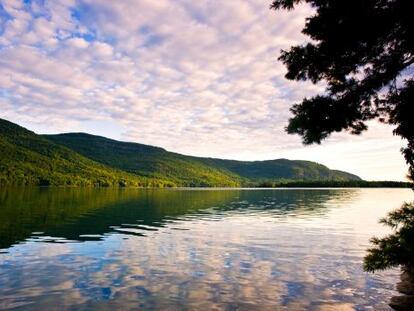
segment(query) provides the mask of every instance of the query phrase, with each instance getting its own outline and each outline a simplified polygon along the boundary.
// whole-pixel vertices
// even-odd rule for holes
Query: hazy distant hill
[[[200,161],[206,164],[219,168],[226,169],[242,177],[252,180],[273,180],[277,179],[296,180],[305,180],[324,181],[335,180],[339,181],[358,180],[362,180],[357,176],[346,172],[335,170],[331,170],[327,167],[318,163],[309,161],[280,159],[263,161],[242,161],[226,160],[207,158],[200,158]]]
[[[318,163],[306,161],[294,161],[283,159],[264,161],[239,161],[187,156],[167,151],[161,148],[136,143],[122,142],[98,136],[82,133],[73,133],[53,135],[38,135],[17,125],[5,120],[0,119],[0,184],[68,185],[133,186],[227,186],[254,185],[264,181],[296,180],[305,181],[337,181],[360,180],[358,176],[344,172],[332,170]]]

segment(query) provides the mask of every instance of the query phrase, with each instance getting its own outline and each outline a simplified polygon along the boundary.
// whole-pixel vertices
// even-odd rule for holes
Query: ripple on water
[[[376,221],[405,200],[412,199],[412,192],[398,189],[383,191],[376,189],[328,190],[166,190],[84,191],[80,189],[51,189],[40,192],[8,192],[7,196],[0,196],[0,243],[0,309],[28,309],[53,310],[57,307],[65,309],[167,309],[174,310],[186,308],[203,310],[210,309],[354,310],[389,310],[388,301],[395,294],[394,287],[398,277],[398,271],[392,270],[373,275],[362,271],[361,264],[370,236],[386,234],[385,228]]]

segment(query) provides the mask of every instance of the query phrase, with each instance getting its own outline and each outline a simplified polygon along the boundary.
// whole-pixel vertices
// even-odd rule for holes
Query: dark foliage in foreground
[[[414,178],[414,128],[412,124],[414,93],[413,67],[414,59],[414,20],[412,16],[412,1],[404,0],[387,1],[383,0],[274,0],[271,8],[276,9],[293,9],[296,4],[303,2],[310,4],[315,10],[315,14],[307,18],[305,28],[301,31],[312,39],[312,43],[296,46],[287,51],[282,51],[280,58],[286,65],[288,70],[286,77],[292,80],[309,80],[315,83],[324,80],[327,84],[326,93],[310,98],[306,98],[291,109],[294,115],[290,120],[287,131],[301,135],[305,144],[319,143],[332,133],[347,130],[354,134],[358,134],[367,129],[366,120],[376,119],[396,126],[394,133],[407,140],[408,144],[403,150],[406,161],[410,166],[409,175]]]
[[[390,213],[384,218],[380,220],[381,223],[390,227],[394,230],[394,233],[380,239],[378,238],[372,238],[371,241],[374,246],[368,250],[368,254],[364,260],[364,269],[371,272],[378,270],[383,270],[389,268],[400,266],[405,266],[411,270],[414,269],[414,264],[413,260],[414,256],[414,203],[405,203],[401,208]]]
[[[315,83],[323,81],[327,84],[324,94],[309,98],[304,98],[302,102],[294,105],[291,110],[293,114],[287,127],[288,133],[301,135],[305,144],[319,143],[333,133],[345,130],[357,135],[367,129],[366,121],[374,119],[395,126],[394,133],[407,141],[407,146],[401,150],[409,167],[408,177],[414,181],[414,79],[413,75],[414,51],[414,20],[412,16],[412,1],[406,0],[274,0],[271,6],[274,10],[285,9],[290,10],[300,3],[307,3],[315,10],[315,14],[307,18],[303,33],[312,39],[311,43],[292,47],[287,51],[282,51],[279,60],[283,61],[288,70],[286,78],[292,80],[309,80]],[[395,229],[395,233],[381,239],[373,238],[374,248],[370,249],[365,261],[365,269],[372,271],[398,266],[414,267],[414,216],[412,204],[405,204],[399,209],[381,221]]]

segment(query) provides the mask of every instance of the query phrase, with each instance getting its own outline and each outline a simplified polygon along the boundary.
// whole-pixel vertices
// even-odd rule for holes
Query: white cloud
[[[106,122],[124,130],[111,136],[149,144],[158,145],[174,151],[197,155],[245,159],[277,158],[283,156],[316,160],[357,173],[363,172],[365,178],[402,179],[406,168],[398,150],[402,142],[388,134],[389,129],[371,131],[365,137],[367,144],[351,142],[349,135],[336,135],[321,147],[302,148],[298,137],[287,135],[284,130],[292,103],[323,90],[323,86],[288,81],[284,78],[285,68],[277,59],[280,50],[307,39],[300,33],[306,15],[312,11],[304,5],[291,12],[270,12],[268,4],[258,0],[207,1],[173,0],[148,1],[136,0],[113,1],[105,0],[52,0],[24,2],[15,0],[0,2],[7,14],[0,14],[5,21],[0,29],[0,106],[0,115],[35,129],[48,132],[80,130],[93,121]],[[374,157],[382,154],[393,163],[393,168],[387,170],[382,162],[368,167],[364,150]],[[350,155],[335,163],[321,150],[342,150],[345,145]],[[384,141],[383,148],[372,150],[366,147],[375,141]]]

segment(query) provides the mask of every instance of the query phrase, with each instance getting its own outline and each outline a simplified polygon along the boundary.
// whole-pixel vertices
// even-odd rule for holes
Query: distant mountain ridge
[[[69,133],[53,135],[39,135],[8,121],[0,119],[0,184],[68,185],[129,186],[230,186],[253,186],[266,181],[345,181],[362,180],[357,176],[346,172],[331,170],[325,166],[314,162],[282,159],[262,161],[241,161],[189,156],[171,152],[159,147],[129,142],[124,142],[84,133]]]
[[[56,144],[35,133],[6,120],[0,119],[0,185],[37,185],[46,186],[50,185],[61,186],[104,186],[128,184],[139,186],[149,184],[151,181],[146,180],[119,170],[111,168],[84,157],[77,153],[61,145]]]

